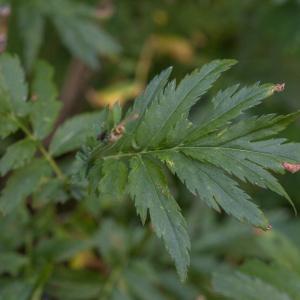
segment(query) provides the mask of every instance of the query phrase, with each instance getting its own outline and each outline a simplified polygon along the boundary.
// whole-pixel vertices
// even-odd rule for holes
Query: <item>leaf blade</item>
[[[138,213],[139,213],[143,221],[145,221],[147,210],[149,211],[152,223],[155,231],[158,236],[164,240],[167,250],[171,255],[175,262],[177,270],[182,280],[186,279],[187,271],[187,267],[190,261],[189,256],[190,243],[186,227],[186,223],[181,214],[179,207],[174,199],[169,192],[161,171],[151,160],[142,160],[139,158],[133,158],[131,161],[131,169],[129,177],[129,187],[130,193],[136,204]]]

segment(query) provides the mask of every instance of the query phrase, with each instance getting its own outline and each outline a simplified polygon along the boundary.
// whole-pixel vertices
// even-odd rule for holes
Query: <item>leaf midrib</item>
[[[244,149],[228,147],[212,146],[176,146],[171,148],[152,150],[142,151],[138,152],[122,153],[115,154],[102,157],[103,160],[111,159],[115,159],[128,158],[135,156],[146,155],[152,154],[161,153],[172,151],[193,150],[197,150],[201,151],[201,149],[211,150],[234,151],[242,152],[247,153],[263,155],[267,157],[273,157],[275,156],[280,157],[288,161],[297,163],[297,161],[285,156],[280,154],[280,155],[273,154],[266,152],[262,152],[254,150]]]

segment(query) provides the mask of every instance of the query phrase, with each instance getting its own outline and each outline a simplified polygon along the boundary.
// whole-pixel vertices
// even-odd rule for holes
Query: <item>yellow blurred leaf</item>
[[[97,260],[97,258],[93,252],[91,251],[83,251],[74,256],[70,261],[70,267],[73,269],[82,269],[88,267],[86,266],[90,266],[91,262]]]
[[[192,62],[195,56],[194,49],[190,41],[181,37],[175,36],[159,36],[157,35],[152,37],[152,39],[151,44],[155,52],[155,53],[159,54],[168,55],[179,62],[184,64],[188,64]]]
[[[97,107],[101,107],[108,106],[112,107],[115,103],[120,102],[121,105],[125,103],[129,100],[135,98],[141,91],[143,87],[139,84],[135,82],[123,82],[112,85],[106,89],[98,90],[100,91],[91,90],[88,92],[87,97],[88,101],[93,105]]]
[[[153,19],[156,24],[160,26],[163,26],[167,24],[169,19],[169,17],[167,11],[163,10],[155,10],[153,14]]]

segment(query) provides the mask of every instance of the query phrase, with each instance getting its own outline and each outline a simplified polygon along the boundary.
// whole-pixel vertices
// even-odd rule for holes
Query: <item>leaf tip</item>
[[[227,59],[227,62],[233,66],[234,65],[238,63],[238,60],[234,59]]]
[[[282,165],[285,170],[289,172],[294,174],[295,173],[299,171],[300,171],[300,163],[295,164],[286,162],[285,161]]]
[[[277,83],[279,84],[275,84],[273,88],[273,92],[279,92],[277,93],[282,92],[283,92],[285,88],[285,83]]]

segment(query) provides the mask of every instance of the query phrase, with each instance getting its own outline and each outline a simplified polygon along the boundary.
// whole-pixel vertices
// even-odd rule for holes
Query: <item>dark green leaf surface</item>
[[[134,199],[137,212],[144,224],[149,210],[152,225],[158,236],[163,238],[168,250],[175,261],[177,269],[183,280],[189,260],[188,250],[189,244],[188,236],[185,230],[185,224],[176,202],[169,192],[168,184],[163,175],[163,165],[154,162],[158,157],[175,174],[190,191],[201,199],[209,206],[220,212],[222,210],[240,220],[266,230],[270,228],[269,222],[257,205],[252,202],[250,196],[239,187],[236,179],[269,189],[284,197],[293,205],[292,200],[271,172],[284,173],[283,162],[295,163],[300,161],[300,144],[287,143],[285,139],[273,138],[273,136],[283,130],[299,116],[299,112],[284,116],[269,115],[236,120],[245,111],[259,104],[276,90],[273,84],[257,84],[243,88],[236,85],[218,93],[212,100],[214,107],[201,124],[193,124],[189,119],[190,109],[207,91],[223,72],[229,69],[236,62],[232,60],[216,60],[187,76],[176,86],[175,80],[167,82],[171,69],[166,70],[152,81],[141,96],[137,98],[132,110],[127,114],[126,118],[133,118],[133,122],[128,122],[125,132],[116,143],[101,144],[81,152],[82,162],[92,190],[99,185],[100,191],[110,192],[116,199],[115,191],[119,188],[112,188],[111,180],[107,180],[107,175],[97,179],[97,168],[101,169],[104,160],[106,166],[111,165],[103,174],[109,174],[109,168],[114,169],[122,158],[122,164],[129,163],[129,192]],[[115,171],[116,177],[115,185],[119,181],[119,172]]]
[[[199,99],[212,85],[220,76],[222,72],[227,70],[237,62],[233,60],[216,60],[202,67],[199,71],[195,71],[191,74],[185,77],[176,88],[175,81],[171,81],[167,86],[164,91],[150,106],[137,132],[136,141],[138,145],[142,148],[150,147],[151,148],[158,146],[163,141],[170,131],[177,123],[182,118],[187,117],[190,109]],[[146,131],[148,135],[144,135]]]
[[[56,156],[61,155],[68,152],[73,151],[81,147],[85,143],[87,138],[91,136],[96,136],[98,128],[102,125],[105,120],[106,114],[104,111],[102,112],[85,113],[74,117],[68,120],[62,125],[58,128],[54,135],[50,145],[50,151],[52,155]]]
[[[246,274],[260,279],[267,283],[272,285],[281,291],[287,294],[292,299],[296,300],[300,299],[300,276],[295,272],[289,269],[279,265],[275,264],[269,265],[258,260],[249,261],[241,267],[241,271]]]
[[[131,170],[129,180],[129,187],[130,193],[134,199],[138,214],[140,215],[143,222],[145,222],[148,210],[155,231],[158,237],[162,237],[166,245],[166,247],[174,260],[179,274],[182,280],[186,279],[187,271],[187,267],[189,264],[189,256],[190,242],[186,227],[185,221],[181,214],[180,209],[167,187],[165,178],[159,167],[151,161],[146,159],[143,160],[139,157],[131,159]]]
[[[21,167],[28,163],[33,157],[36,151],[36,146],[35,142],[27,138],[9,146],[6,151],[5,155],[1,158],[0,163],[0,172],[2,176],[6,175],[10,170],[13,170]]]
[[[9,106],[14,114],[19,116],[23,116],[28,113],[30,108],[27,102],[28,90],[27,84],[25,82],[25,76],[19,60],[18,58],[7,54],[2,54],[0,57],[0,87],[1,97],[5,97],[7,102],[9,102]]]
[[[257,206],[250,202],[250,197],[236,185],[238,184],[227,176],[219,169],[211,165],[201,163],[194,161],[179,153],[173,152],[169,152],[165,157],[161,157],[173,173],[175,173],[191,192],[195,194],[205,201],[207,205],[217,210],[221,207],[227,213],[234,216],[241,221],[246,221],[262,228],[266,229],[268,225],[268,222]]]
[[[52,130],[55,122],[57,118],[61,107],[61,103],[57,99],[58,94],[55,86],[53,82],[53,69],[47,64],[40,61],[36,68],[35,75],[35,79],[33,83],[33,87],[34,103],[33,101],[30,117],[33,128],[34,134],[36,138],[41,139],[47,137]]]
[[[100,197],[107,197],[112,200],[115,200],[124,197],[126,187],[127,183],[128,172],[127,167],[122,161],[114,160],[108,160],[103,163],[102,173],[103,171],[102,177],[99,183]]]
[[[44,177],[50,176],[51,170],[49,166],[45,161],[36,159],[31,164],[20,169],[10,176],[8,180],[4,189],[2,190],[0,200],[0,210],[3,214],[7,214],[11,212],[23,201],[32,193],[37,189]]]
[[[226,296],[230,299],[241,300],[263,300],[267,299],[278,300],[293,300],[285,293],[281,292],[277,289],[266,283],[257,278],[251,277],[238,272],[233,273],[235,274],[228,274],[224,273],[219,274],[215,274],[213,280],[213,286],[216,291],[222,295]]]

